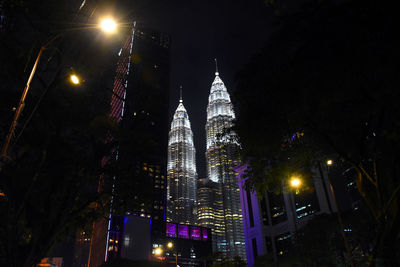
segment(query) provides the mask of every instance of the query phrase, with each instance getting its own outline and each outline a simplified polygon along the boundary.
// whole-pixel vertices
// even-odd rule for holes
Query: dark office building
[[[169,127],[168,116],[169,102],[170,42],[170,36],[147,29],[143,29],[139,26],[135,31],[133,43],[132,64],[127,83],[127,89],[123,118],[121,122],[121,126],[126,135],[124,137],[119,148],[121,160],[127,160],[130,166],[133,166],[135,175],[142,179],[138,179],[138,185],[150,185],[152,189],[152,200],[151,207],[127,210],[143,216],[149,217],[156,221],[164,219],[166,203],[166,180],[168,136]],[[153,182],[147,184],[142,178]]]
[[[169,63],[170,57],[169,47],[170,39],[168,35],[141,28],[140,25],[135,25],[118,53],[119,58],[116,68],[111,104],[110,117],[121,125],[119,135],[110,137],[116,144],[109,158],[115,160],[117,167],[114,179],[114,193],[111,208],[111,215],[109,219],[95,224],[92,237],[89,263],[89,267],[98,267],[105,261],[118,257],[124,257],[116,242],[122,242],[120,233],[124,231],[120,227],[125,225],[123,220],[125,213],[152,220],[152,233],[157,234],[162,231],[162,223],[165,216],[166,174],[169,96]]]

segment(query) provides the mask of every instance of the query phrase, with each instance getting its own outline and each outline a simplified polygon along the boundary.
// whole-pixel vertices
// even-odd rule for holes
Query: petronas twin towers
[[[197,225],[211,228],[213,235],[213,252],[219,252],[222,258],[231,258],[239,256],[245,259],[245,249],[241,207],[239,190],[236,177],[233,168],[240,163],[237,151],[239,147],[234,134],[226,135],[220,135],[224,129],[231,127],[235,116],[229,94],[217,71],[210,90],[207,109],[206,136],[207,140],[206,145],[207,179],[198,179],[197,175],[195,157],[195,150],[189,118],[181,97],[173,118],[169,135],[168,154],[167,205],[167,221],[186,224]]]
[[[193,139],[193,135],[188,115],[183,103],[182,95],[178,106],[173,117],[169,134],[168,147],[167,184],[167,221],[192,225],[196,224],[196,198],[197,176],[195,156],[195,149]]]

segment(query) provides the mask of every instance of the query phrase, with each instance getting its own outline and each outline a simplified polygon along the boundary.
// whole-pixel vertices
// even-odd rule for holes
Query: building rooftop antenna
[[[215,62],[216,70],[215,75],[219,76],[217,75],[219,75],[218,68],[217,58],[215,58]]]

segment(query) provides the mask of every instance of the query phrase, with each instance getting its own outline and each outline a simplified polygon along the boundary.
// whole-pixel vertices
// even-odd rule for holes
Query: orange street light
[[[302,182],[300,181],[302,180],[297,177],[292,177],[290,181],[290,183],[291,187],[296,188],[298,188],[301,184]]]
[[[157,255],[161,255],[163,251],[161,251],[163,250],[159,247],[155,249],[155,254]]]
[[[178,265],[178,252],[176,247],[175,252],[175,263],[177,267]],[[173,248],[174,244],[172,242],[168,242],[167,245],[167,246],[169,249]]]
[[[105,18],[101,20],[100,27],[104,32],[109,33],[114,33],[116,31],[117,27],[117,23],[111,18]]]
[[[31,81],[33,79],[42,54],[53,42],[61,36],[61,34],[57,34],[47,42],[43,45],[42,45],[36,58],[30,74],[21,96],[20,100],[16,109],[15,110],[13,121],[11,123],[8,133],[1,149],[0,156],[3,158],[7,157],[8,149],[14,134],[15,129],[18,123],[19,118],[23,109],[25,105],[25,100],[30,88]],[[104,31],[108,33],[114,32],[117,26],[114,20],[110,18],[103,20],[100,24],[100,28]],[[75,84],[79,84],[79,79],[77,76],[73,79],[71,75],[71,82]]]
[[[77,85],[79,85],[81,81],[80,82],[80,78],[75,74],[71,74],[70,76],[70,80],[72,84]]]

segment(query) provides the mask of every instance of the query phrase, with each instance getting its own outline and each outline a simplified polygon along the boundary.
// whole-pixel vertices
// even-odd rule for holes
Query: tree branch
[[[360,170],[375,187],[378,185],[376,183],[372,178],[365,170],[360,162],[359,164],[350,158],[343,150],[338,147],[329,135],[323,132],[316,127],[311,123],[309,124],[308,125],[308,129],[309,128],[318,135],[322,137],[332,149],[336,151],[339,155],[354,167]]]
[[[386,203],[381,213],[379,214],[378,215],[378,219],[383,216],[386,215],[387,211],[395,198],[397,194],[400,190],[400,183],[392,193],[391,197],[389,199]]]
[[[367,172],[363,167],[361,162],[358,166],[361,171],[372,184],[376,187],[378,186],[376,180],[373,179]]]

